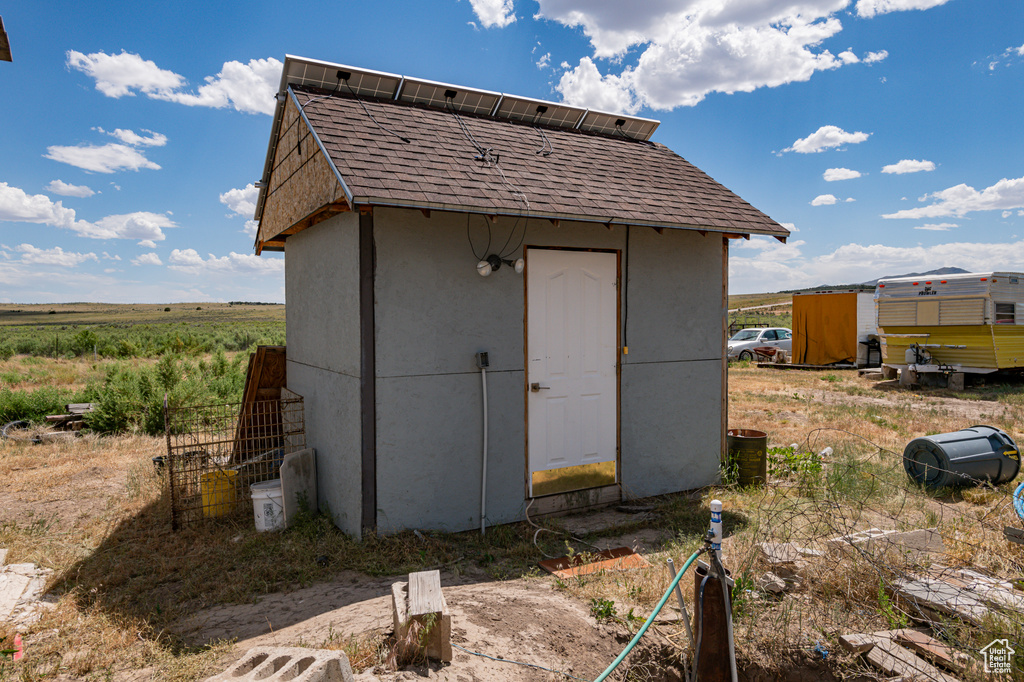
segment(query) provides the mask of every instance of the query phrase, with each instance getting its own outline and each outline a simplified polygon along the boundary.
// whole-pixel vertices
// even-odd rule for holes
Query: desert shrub
[[[140,431],[153,435],[161,434],[164,429],[163,402],[166,395],[169,406],[176,407],[240,401],[244,385],[246,356],[239,355],[230,363],[222,352],[217,352],[209,363],[202,362],[196,363],[171,355],[162,356],[157,364],[151,367],[133,367],[119,363],[111,367],[98,394],[96,411],[86,417],[87,427],[105,433]]]
[[[66,404],[78,402],[89,402],[93,394],[87,389],[83,391],[72,391],[59,389],[55,387],[43,387],[32,391],[17,391],[7,388],[0,390],[0,423],[4,424],[17,420],[24,420],[34,422],[39,422],[48,415],[64,413]]]
[[[15,353],[15,349],[13,345],[9,342],[0,343],[0,361],[5,361],[10,359]]]

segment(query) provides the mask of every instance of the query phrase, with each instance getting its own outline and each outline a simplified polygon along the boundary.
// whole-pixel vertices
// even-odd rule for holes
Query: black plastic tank
[[[1000,484],[1013,480],[1020,471],[1020,453],[1016,444],[1007,433],[995,427],[978,425],[955,432],[925,436],[912,440],[904,450],[904,467],[910,478],[930,489],[935,489],[952,486],[970,486],[985,482]]]

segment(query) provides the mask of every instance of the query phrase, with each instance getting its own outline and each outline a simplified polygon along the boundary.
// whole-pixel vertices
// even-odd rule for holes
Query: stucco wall
[[[632,228],[630,237],[628,319],[628,354],[622,357],[621,409],[621,471],[624,494],[642,497],[698,487],[713,482],[719,473],[721,440],[722,328],[722,237],[711,232],[705,237],[694,231],[666,230],[661,234],[649,229]]]
[[[304,397],[307,443],[317,453],[318,499],[321,510],[329,510],[337,525],[346,532],[359,534],[361,521],[361,461],[359,321],[358,216],[347,212],[289,237],[286,243],[286,310],[288,387]]]
[[[379,529],[386,531],[407,527],[461,530],[479,526],[482,425],[480,375],[474,362],[477,351],[489,351],[490,444],[487,491],[489,524],[521,519],[525,496],[524,331],[524,279],[506,266],[485,279],[478,275],[467,238],[466,216],[436,212],[428,218],[418,211],[378,208],[373,216],[376,251],[377,492]],[[718,472],[720,439],[722,279],[721,236],[687,231],[631,228],[629,263],[628,355],[622,357],[621,400],[622,481],[627,495],[642,496],[692,488],[712,482]],[[531,220],[524,245],[625,249],[625,227]],[[504,243],[514,219],[502,218],[491,228],[492,252]],[[482,217],[471,218],[478,256],[486,244],[486,228]]]

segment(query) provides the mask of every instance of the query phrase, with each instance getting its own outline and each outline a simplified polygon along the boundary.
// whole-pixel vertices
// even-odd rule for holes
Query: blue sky
[[[15,61],[0,63],[0,82],[6,94],[0,125],[0,302],[163,302],[225,300],[284,301],[282,254],[253,255],[252,210],[270,133],[273,102],[285,53],[661,120],[654,137],[793,231],[788,244],[761,237],[732,243],[730,290],[739,293],[863,281],[886,275],[946,266],[1024,271],[1024,4],[1017,0],[658,0],[400,0],[373,2],[308,2],[301,6],[253,1],[158,4],[116,1],[69,3],[36,0],[0,6]]]

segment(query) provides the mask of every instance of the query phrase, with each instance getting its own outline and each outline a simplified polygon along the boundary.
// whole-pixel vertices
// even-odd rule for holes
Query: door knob
[[[536,382],[530,384],[530,388],[531,392],[537,392],[540,390],[546,390],[551,388],[547,386],[542,386]]]

